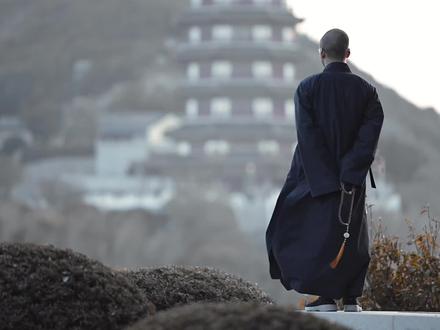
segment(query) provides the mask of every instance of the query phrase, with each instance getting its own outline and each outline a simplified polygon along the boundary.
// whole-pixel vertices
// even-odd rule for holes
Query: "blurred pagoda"
[[[144,169],[146,173],[161,173],[187,179],[207,181],[218,180],[234,190],[240,190],[249,179],[258,184],[266,181],[282,183],[285,179],[296,142],[293,95],[298,82],[296,76],[296,59],[299,50],[296,41],[296,25],[302,21],[294,16],[283,0],[193,0],[189,9],[185,11],[176,24],[174,50],[176,60],[182,68],[182,77],[176,97],[180,119],[179,123],[165,133],[167,141],[175,141],[174,152],[158,152],[147,160]]]

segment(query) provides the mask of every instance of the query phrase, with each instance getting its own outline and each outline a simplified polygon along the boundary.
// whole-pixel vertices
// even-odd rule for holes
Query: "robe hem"
[[[363,292],[363,288],[359,291],[354,291],[356,290],[346,288],[346,289],[330,289],[331,283],[328,290],[321,290],[307,289],[302,285],[298,283],[294,283],[292,280],[288,282],[281,277],[279,278],[272,278],[275,279],[279,279],[284,288],[288,291],[293,290],[301,294],[307,294],[312,295],[329,297],[335,299],[339,299],[346,295],[354,296],[358,297],[362,296]]]

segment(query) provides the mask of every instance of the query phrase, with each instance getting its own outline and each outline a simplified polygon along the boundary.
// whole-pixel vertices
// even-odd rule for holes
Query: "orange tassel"
[[[345,239],[342,244],[336,257],[330,262],[330,266],[334,269],[336,268],[339,262],[342,257],[345,247]]]

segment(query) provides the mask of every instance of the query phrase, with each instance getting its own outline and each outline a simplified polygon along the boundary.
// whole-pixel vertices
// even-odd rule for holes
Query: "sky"
[[[402,96],[420,107],[434,107],[440,114],[440,70],[438,64],[440,60],[440,23],[439,14],[440,2],[431,0],[420,0],[416,1],[402,0],[379,0],[357,1],[335,0],[331,1],[303,0],[287,0],[288,5],[292,8],[294,15],[305,19],[304,23],[298,24],[297,30],[318,41],[327,30],[337,27],[346,31],[350,38],[351,62],[364,71],[370,74],[378,81],[394,89]]]

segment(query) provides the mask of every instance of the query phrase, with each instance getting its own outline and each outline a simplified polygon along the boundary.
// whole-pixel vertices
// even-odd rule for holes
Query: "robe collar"
[[[351,71],[347,63],[343,62],[332,62],[328,64],[327,64],[324,69],[323,72],[351,72]]]

